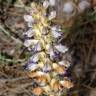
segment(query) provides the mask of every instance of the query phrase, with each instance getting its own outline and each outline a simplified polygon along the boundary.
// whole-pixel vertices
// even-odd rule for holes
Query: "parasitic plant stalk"
[[[64,32],[62,32],[61,21],[65,24],[67,20],[67,22],[75,16],[77,11],[79,10],[79,13],[80,12],[82,11],[87,7],[91,6],[90,5],[89,2],[86,1],[85,0],[83,5],[82,4],[83,1],[78,4],[77,6],[79,6],[79,9],[77,8],[75,4],[73,2],[74,0],[73,1],[67,0],[63,1],[65,5],[61,6],[59,4],[59,8],[58,5],[60,0],[51,0],[46,0],[42,3],[44,4],[39,4],[33,3],[31,4],[32,10],[31,10],[29,15],[24,15],[24,18],[25,20],[28,24],[29,29],[28,31],[24,33],[25,40],[24,44],[28,49],[31,53],[31,55],[32,55],[28,61],[27,65],[27,69],[29,70],[28,76],[33,80],[36,85],[32,90],[33,94],[34,94],[37,96],[44,94],[48,95],[49,96],[60,96],[68,89],[72,88],[74,84],[72,82],[68,76],[66,75],[67,73],[68,68],[71,66],[71,62],[68,61],[64,59],[64,56],[68,50],[69,50],[67,46],[63,45],[59,42],[58,44],[58,42],[62,37],[64,34]],[[59,14],[60,10],[64,12],[64,14],[63,15],[59,17]],[[54,21],[59,21],[57,20],[61,18],[60,23]],[[48,11],[49,9],[50,13],[48,15]],[[56,6],[57,10],[54,10]],[[84,8],[84,3],[86,5]],[[61,19],[64,18],[65,18],[65,20]],[[60,1],[62,1],[61,4],[62,4],[63,0]],[[64,2],[66,1],[68,1],[69,2]],[[51,8],[48,7],[52,6],[51,7]],[[81,8],[81,7],[82,5],[83,7]],[[60,9],[61,7],[62,9],[62,10]],[[62,13],[61,11],[60,15]],[[67,25],[69,26],[68,23]],[[77,4],[77,2],[75,3]]]

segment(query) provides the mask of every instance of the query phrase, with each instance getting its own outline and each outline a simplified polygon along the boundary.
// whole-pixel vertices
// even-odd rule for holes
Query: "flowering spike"
[[[38,87],[33,89],[33,93],[36,94],[42,94],[44,91],[47,94],[52,95],[50,94],[55,94],[57,90],[58,92],[63,88],[60,86],[64,86],[64,83],[61,82],[59,77],[57,76],[60,75],[65,74],[67,69],[66,68],[70,66],[70,62],[68,66],[66,62],[66,64],[63,63],[65,63],[62,59],[63,54],[68,51],[68,48],[65,46],[61,44],[57,44],[57,40],[60,39],[61,35],[62,35],[62,31],[59,25],[55,25],[51,27],[50,23],[48,22],[50,21],[56,17],[56,11],[52,11],[48,17],[45,15],[46,9],[48,7],[49,6],[45,4],[49,2],[47,1],[46,0],[43,4],[43,6],[37,6],[37,4],[33,3],[32,6],[35,6],[31,8],[35,8],[33,13],[32,14],[31,12],[32,16],[28,15],[25,15],[24,18],[27,23],[30,23],[30,21],[32,25],[29,26],[33,28],[31,28],[26,32],[23,34],[26,35],[28,37],[33,37],[33,39],[25,39],[24,45],[29,49],[31,50],[32,54],[31,59],[30,57],[29,61],[27,65],[27,68],[30,72],[29,72],[29,76],[32,78],[34,78],[35,82],[38,83]],[[67,83],[67,88],[68,88],[72,87],[70,85],[69,87]],[[55,1],[53,2],[50,0],[50,2],[55,3]],[[33,54],[34,52],[38,52],[35,54]],[[35,92],[40,92],[38,93],[34,93]],[[44,5],[44,7],[47,7],[43,8]],[[35,23],[32,22],[34,21]],[[46,91],[49,90],[48,92]],[[53,3],[52,5],[54,5]],[[50,27],[50,31],[49,29]],[[30,73],[31,72],[31,75]]]
[[[27,68],[29,69],[29,76],[34,79],[34,80],[38,85],[35,89],[34,87],[32,92],[36,95],[41,95],[42,93],[46,94],[45,93],[49,96],[61,96],[63,88],[64,89],[68,89],[74,86],[73,85],[73,84],[66,74],[66,78],[64,77],[67,72],[68,68],[71,66],[71,62],[65,60],[63,57],[67,52],[69,49],[68,50],[67,46],[63,45],[62,44],[57,42],[62,37],[63,33],[61,27],[61,25],[55,24],[51,25],[51,22],[55,20],[52,19],[57,18],[58,14],[58,10],[61,11],[63,10],[64,14],[62,15],[67,16],[69,16],[67,15],[74,16],[70,14],[72,13],[73,14],[74,9],[74,5],[70,0],[62,6],[59,7],[62,8],[60,7],[64,8],[62,10],[57,7],[58,9],[53,11],[53,8],[49,14],[48,16],[47,10],[50,6],[53,7],[55,6],[56,7],[59,3],[57,3],[63,0],[45,0],[43,4],[44,5],[41,5],[34,3],[31,4],[32,10],[30,13],[30,15],[25,15],[24,18],[28,25],[30,27],[28,31],[23,34],[27,37],[29,37],[26,39],[25,40],[24,45],[30,50],[32,55],[30,59],[29,60]],[[89,7],[89,3],[85,3],[88,1],[81,1],[86,5],[82,5],[81,2],[78,6],[80,7],[83,6],[84,8],[82,9],[78,8],[81,10],[85,9],[85,7]],[[29,38],[31,37],[33,37],[34,38]],[[56,6],[55,5],[56,3]]]

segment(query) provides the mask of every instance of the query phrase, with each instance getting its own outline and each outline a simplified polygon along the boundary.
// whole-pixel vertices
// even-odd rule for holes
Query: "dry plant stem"
[[[95,39],[96,41],[95,36],[93,36],[93,39],[90,46],[89,51],[87,55],[87,57],[85,63],[85,64],[89,64],[87,63],[90,62],[90,58],[92,53],[93,47],[94,49]]]
[[[21,80],[26,80],[29,78],[26,76],[22,76],[22,77],[10,79],[9,78],[7,79],[0,79],[0,88],[1,88],[5,89],[1,91],[3,92],[0,92],[0,96],[1,95],[7,92],[14,94],[18,94],[25,93],[29,96],[32,96],[32,94],[31,90],[27,90],[26,88],[30,86],[32,86],[32,81],[31,83],[29,82],[28,84],[28,82],[20,84],[18,84],[16,83],[23,81]]]
[[[7,78],[9,77],[4,73],[0,71],[0,75],[2,75],[6,77]]]
[[[21,91],[25,88],[32,85],[32,83],[27,83],[25,84],[21,84],[19,85],[15,88],[10,89],[10,91],[11,91],[18,93],[16,92]]]
[[[7,83],[5,82],[13,83],[14,81],[14,83],[21,80],[25,79],[29,79],[28,78],[27,76],[23,76],[25,77],[21,77],[12,79],[0,79],[0,83]]]
[[[15,38],[12,36],[10,36],[10,32],[6,31],[2,25],[0,23],[0,29],[3,33],[4,31],[4,35],[5,34],[9,37],[14,41],[20,44],[22,44],[22,43],[19,39]]]
[[[2,94],[7,91],[9,92],[16,93],[14,94],[18,93],[22,93],[23,92],[24,93],[25,91],[28,95],[29,93],[29,96],[33,95],[31,94],[31,90],[30,92],[30,94],[28,90],[26,90],[26,86],[27,87],[32,85],[32,81],[30,84],[30,82],[28,83],[16,85],[16,82],[20,81],[24,79],[24,80],[29,78],[25,76],[26,77],[21,77],[13,79],[6,79],[8,80],[4,79],[1,79],[0,82],[0,86],[4,87],[6,89],[2,92],[0,92],[0,94]],[[10,85],[11,83],[11,87]],[[8,83],[7,84],[7,82],[8,82]]]
[[[87,89],[94,90],[96,88],[93,88],[87,85],[83,84],[83,86],[87,88]]]
[[[17,62],[21,63],[25,61],[26,60],[20,60],[22,59],[18,60],[14,60],[8,59],[3,59],[3,60],[0,58],[1,61],[11,62],[15,63],[19,63]]]

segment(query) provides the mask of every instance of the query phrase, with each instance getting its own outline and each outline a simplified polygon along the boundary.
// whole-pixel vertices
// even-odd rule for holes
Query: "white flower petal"
[[[52,59],[54,55],[55,55],[53,50],[51,48],[50,50],[50,54],[49,52],[50,56],[51,60]]]
[[[31,63],[32,64],[28,64],[27,69],[31,71],[32,71],[38,68],[37,64]]]
[[[54,30],[59,32],[60,30],[61,32],[61,29],[59,25],[55,25],[51,27],[51,30]]]
[[[56,25],[54,26],[52,26],[51,29],[53,37],[56,38],[60,37],[62,35],[61,32],[60,26]]]
[[[24,35],[28,36],[26,37],[30,37],[34,36],[34,32],[35,32],[31,27],[28,31],[23,34]]]
[[[51,6],[55,6],[56,0],[49,0],[49,2]]]
[[[48,19],[51,20],[55,18],[56,16],[56,11],[51,11],[49,16]]]
[[[67,47],[60,44],[56,45],[55,47],[59,52],[64,53],[69,50],[68,49]]]
[[[64,61],[60,61],[59,63],[58,61],[58,64],[63,65],[66,63]]]
[[[33,46],[28,47],[28,50],[34,53],[35,52],[41,51],[42,50],[40,42],[36,42],[38,43],[31,45]]]
[[[65,79],[65,80],[60,81],[60,84],[66,88],[69,89],[73,87],[73,83],[70,81]]]
[[[24,46],[29,47],[31,44],[32,43],[31,40],[26,40],[25,39]]]
[[[24,46],[28,47],[33,44],[37,44],[39,40],[33,40],[27,39],[29,40],[25,40],[24,45]]]
[[[68,68],[70,65],[71,64],[67,61],[63,60],[57,63],[60,65],[62,65]]]
[[[53,59],[54,54],[55,56],[53,49],[51,47],[48,51],[49,56],[50,54],[50,59]]]
[[[27,24],[29,28],[32,28],[33,27],[33,23],[32,22],[28,22],[28,24]]]
[[[41,51],[41,47],[40,43],[37,43],[35,46],[34,50],[37,51]]]
[[[37,71],[38,76],[46,75],[45,74],[45,73],[41,71]]]
[[[56,38],[60,37],[61,35],[61,33],[54,30],[52,32],[53,37]]]
[[[46,72],[52,70],[51,65],[49,64],[45,64],[43,68],[43,71]]]
[[[34,55],[30,57],[30,61],[37,62],[38,62],[39,58],[39,54],[34,54]]]
[[[31,15],[24,15],[24,20],[27,22],[34,22],[34,20]]]
[[[56,38],[60,37],[62,35],[60,31],[61,31],[60,26],[55,25],[55,27],[54,25],[51,29],[53,37]]]
[[[51,58],[54,54],[54,52],[52,46],[49,44],[46,45],[47,52],[50,56]]]
[[[45,0],[43,3],[44,8],[46,8],[47,9],[49,5],[49,4],[48,0]]]
[[[64,4],[63,11],[68,14],[71,14],[74,10],[74,6],[73,8],[72,2],[68,1],[70,2],[67,2]]]

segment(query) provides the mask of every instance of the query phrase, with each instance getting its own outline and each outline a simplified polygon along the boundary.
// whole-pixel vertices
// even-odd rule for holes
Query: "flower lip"
[[[39,41],[38,43],[30,47],[28,47],[28,50],[33,54],[40,52],[42,49],[40,43],[39,45]]]
[[[38,65],[37,67],[37,63],[34,63],[30,62],[32,63],[27,63],[26,65],[26,69],[32,71],[36,69],[37,69]]]
[[[69,68],[71,64],[69,64],[71,63],[65,60],[60,61],[58,63],[59,65],[63,65],[64,67]]]
[[[33,24],[34,20],[31,15],[24,15],[24,20],[27,22],[32,22]]]
[[[34,47],[33,51],[34,49],[34,53],[35,52],[41,51],[41,47],[40,43],[37,43]]]
[[[37,53],[38,54],[34,54],[34,55],[30,57],[30,61],[33,62],[38,62],[39,60],[39,54]]]
[[[46,0],[43,2],[43,6],[46,10],[48,8],[49,4],[48,0]]]
[[[57,75],[60,76],[62,78],[67,77],[67,75],[68,75],[66,71],[64,73],[60,74]]]
[[[61,44],[58,44],[54,46],[59,52],[64,53],[69,50],[68,49],[66,46],[65,46]]]
[[[49,16],[48,19],[51,20],[55,18],[56,18],[56,11],[51,11]]]
[[[25,47],[29,47],[29,46],[37,44],[39,40],[33,39],[34,40],[30,39],[26,39],[28,40],[25,40],[24,45]]]
[[[60,57],[60,53],[55,51],[53,56],[56,60],[57,59]]]
[[[59,25],[55,25],[51,27],[51,30],[60,31],[61,31],[61,29]]]
[[[51,65],[47,64],[46,63],[43,69],[42,68],[43,72],[47,72],[46,73],[51,71],[52,70]]]
[[[35,31],[31,28],[30,29],[22,35],[26,36],[24,37],[29,37],[29,38],[34,36]]]
[[[31,60],[29,60],[28,64],[36,64],[38,63]]]
[[[54,48],[49,48],[49,52],[48,53],[50,57],[50,59],[54,60],[58,60],[61,56],[60,57],[60,52],[57,52],[59,51],[52,49]]]
[[[51,29],[53,37],[57,38],[61,37],[62,33],[61,32],[61,28],[60,30],[59,26],[55,25],[57,26],[53,26]]]

